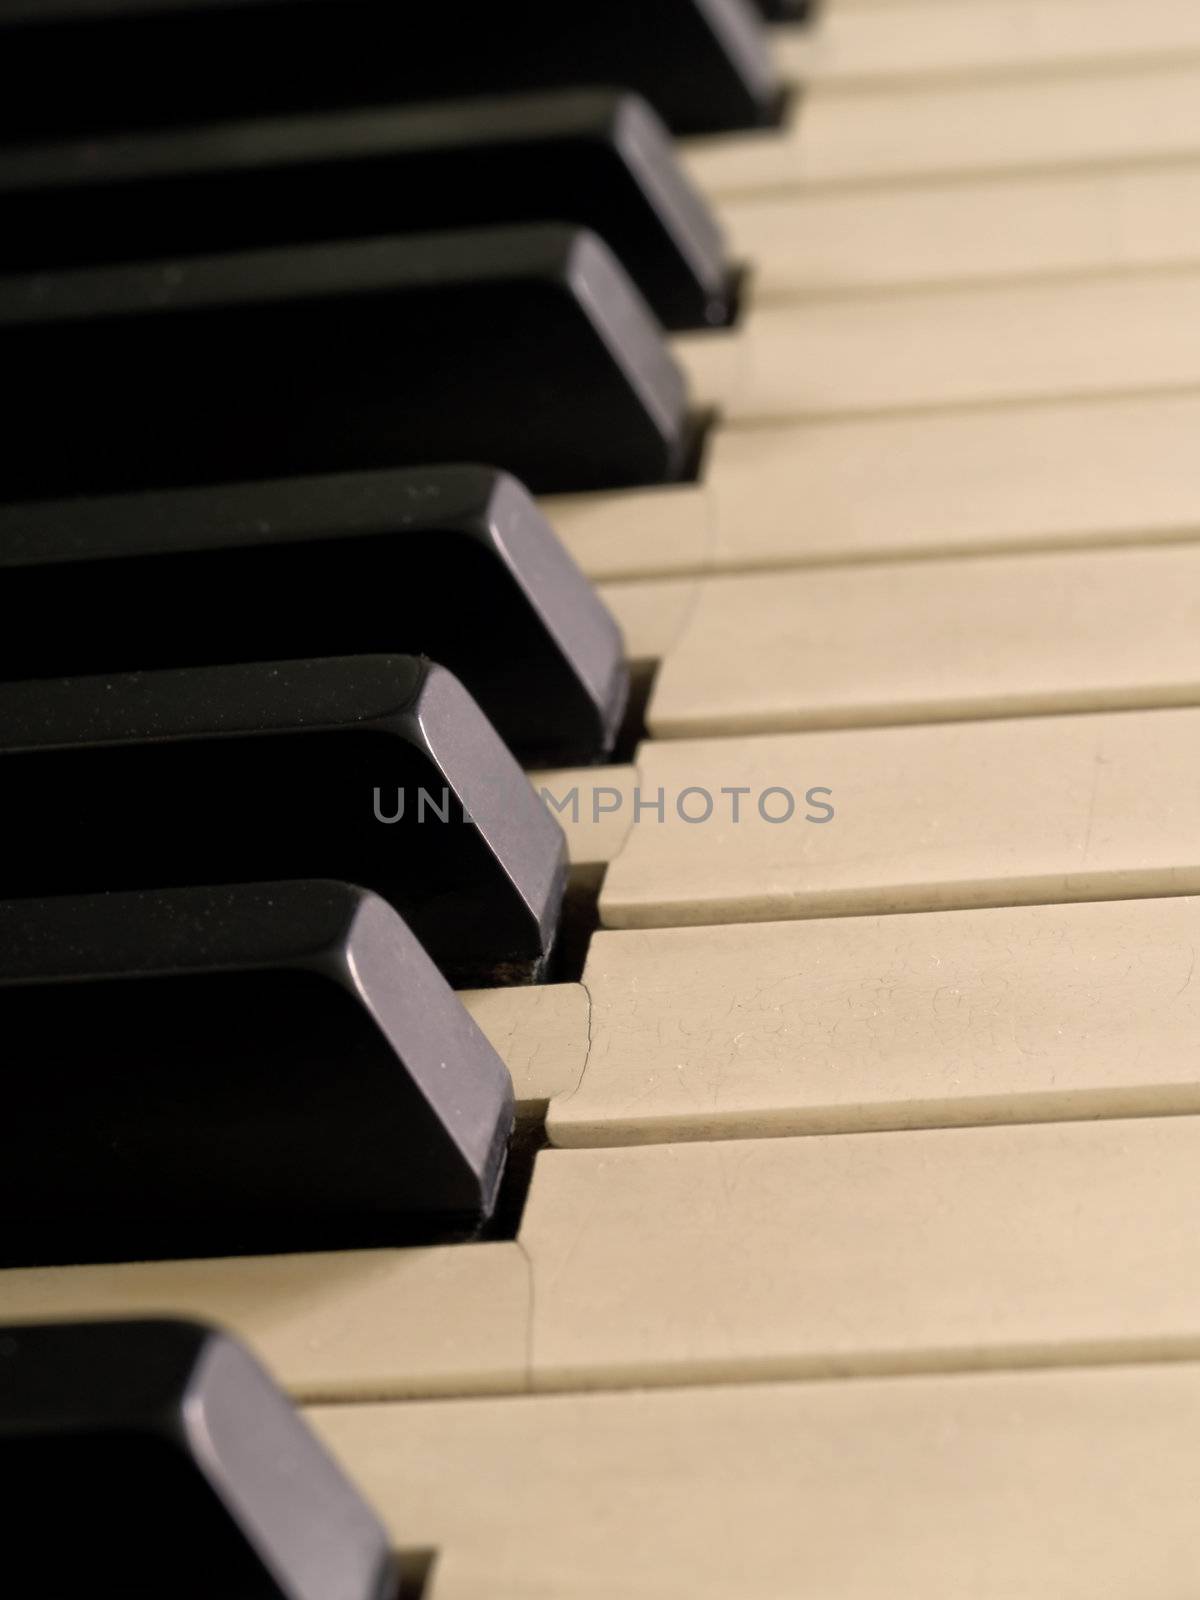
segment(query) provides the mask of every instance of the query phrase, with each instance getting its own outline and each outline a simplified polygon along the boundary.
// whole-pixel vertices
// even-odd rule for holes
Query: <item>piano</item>
[[[0,0],[0,364],[9,398],[0,463],[0,1199],[0,1440],[10,1587],[183,1600],[1168,1600],[1200,1588],[1200,151],[1200,8],[1191,0],[536,0],[429,7],[384,0]]]

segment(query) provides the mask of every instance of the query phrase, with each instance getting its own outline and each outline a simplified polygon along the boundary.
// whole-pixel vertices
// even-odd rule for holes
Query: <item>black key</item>
[[[782,22],[808,22],[816,15],[818,8],[818,0],[755,0],[764,17],[771,21]]]
[[[401,918],[380,897],[336,882],[303,881],[0,902],[0,1030],[5,1040],[5,1116],[0,1121],[0,1202],[13,1220],[0,1241],[0,1263],[6,1265],[233,1254],[387,1244],[472,1235],[493,1211],[514,1116],[508,1071]]]
[[[587,226],[605,239],[667,327],[705,326],[729,320],[732,280],[721,233],[708,206],[686,179],[661,122],[640,98],[606,91],[570,91],[533,97],[335,114],[287,121],[237,123],[0,153],[1,267],[6,271],[154,258],[320,240],[545,221]]]
[[[341,879],[374,889],[394,904],[443,970],[459,984],[536,977],[554,941],[565,872],[565,848],[560,829],[482,713],[451,673],[416,657],[373,656],[0,684],[0,834],[10,845],[0,855],[0,896],[8,898],[139,888],[314,877]]]
[[[397,1580],[385,1528],[290,1403],[245,1348],[224,1334],[188,1322],[110,1321],[0,1327],[0,1470],[5,1486],[5,1562],[16,1591],[58,1596],[168,1596],[178,1600],[390,1600]]]
[[[618,628],[525,490],[513,479],[488,468],[455,466],[195,489],[0,507],[0,575],[7,621],[0,633],[0,678],[50,677],[155,668],[399,651],[429,655],[455,673],[512,748],[530,765],[579,765],[599,758],[613,746],[629,684]]]
[[[0,134],[13,139],[340,106],[396,103],[541,88],[606,84],[629,87],[643,94],[676,132],[710,132],[761,125],[775,112],[776,84],[759,17],[750,0],[522,0],[514,6],[479,0],[415,9],[393,0],[4,0],[0,4]]]
[[[468,459],[504,466],[539,492],[657,482],[676,476],[685,458],[686,402],[683,379],[644,303],[605,246],[591,234],[553,225],[324,245],[0,280],[0,364],[9,394],[21,400],[10,415],[0,467],[0,498],[14,499]]]

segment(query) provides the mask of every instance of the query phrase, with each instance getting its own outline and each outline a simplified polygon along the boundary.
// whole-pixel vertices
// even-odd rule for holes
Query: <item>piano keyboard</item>
[[[1200,1586],[1200,1202],[1200,980],[1200,14],[1193,0],[616,0],[612,7],[470,3],[404,22],[377,0],[0,0],[1,358],[17,402],[0,471],[0,826],[0,1030],[12,1090],[0,1144],[0,1451],[24,1559],[51,1561],[35,1519],[76,1531],[57,1563],[64,1588],[245,1600],[801,1600],[1166,1600]]]

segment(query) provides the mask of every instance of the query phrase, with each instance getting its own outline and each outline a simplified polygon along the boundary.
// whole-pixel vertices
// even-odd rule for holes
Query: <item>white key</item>
[[[708,488],[700,485],[672,485],[655,489],[596,492],[542,498],[539,504],[566,546],[585,572],[596,579],[676,575],[706,570],[712,563],[712,512]]]
[[[533,1271],[532,1372],[539,1388],[619,1387],[1123,1360],[1200,1357],[1200,1117],[1163,1118],[726,1141],[598,1150],[549,1150],[539,1157],[519,1236]]]
[[[830,4],[815,28],[774,30],[771,42],[783,76],[805,82],[856,82],[957,73],[1027,71],[1089,65],[1111,61],[1169,60],[1186,51],[1200,52],[1200,12],[1190,0],[1140,0],[1133,6],[1122,0],[982,0],[970,5],[947,4],[945,0],[907,0],[899,4],[856,7]]]
[[[663,789],[663,822],[647,815],[630,829],[605,878],[599,908],[606,927],[642,927],[1136,897],[1200,891],[1200,839],[1195,801],[1200,790],[1200,711],[1189,708],[711,740],[650,741],[637,752],[638,782],[643,803]],[[735,823],[733,788],[742,790]]]
[[[181,1312],[223,1322],[241,1332],[299,1395],[341,1398],[662,1385],[1200,1357],[1200,1200],[1195,1183],[1200,1117],[1169,1117],[546,1151],[539,1156],[517,1243],[211,1262],[11,1271],[0,1279],[10,1317]]]
[[[439,1547],[429,1600],[729,1600],[917,1600],[1164,1600],[1192,1595],[1200,1584],[1195,1508],[1200,1492],[1200,1367],[1174,1366],[731,1388],[316,1410],[308,1418],[387,1520],[399,1545]]]
[[[1142,166],[861,190],[812,191],[726,200],[719,208],[735,254],[750,265],[750,282],[744,302],[756,305],[808,295],[1193,264],[1200,260],[1200,164],[1194,163]]]
[[[687,633],[692,615],[704,587],[693,578],[682,579],[659,579],[604,585],[599,586],[599,593],[622,631],[626,658],[632,662],[658,662],[669,656]]]
[[[543,504],[578,561],[596,579],[613,579],[1034,549],[1194,539],[1200,536],[1200,473],[1195,470],[1195,440],[1200,437],[1200,394],[985,409],[833,422],[716,429],[710,442],[702,487],[562,497]]]
[[[595,1146],[1066,1119],[1200,1112],[1200,1070],[1193,1064],[1200,1027],[1200,984],[1193,971],[1200,942],[1200,899],[1184,897],[694,928],[598,933],[591,942],[584,980],[592,1007],[586,1072],[551,1103],[547,1129],[557,1146]]]
[[[415,1396],[518,1391],[527,1385],[530,1283],[529,1264],[516,1243],[501,1243],[203,1260],[11,1269],[0,1272],[0,1300],[6,1321],[27,1321],[148,1316],[193,1318],[224,1326],[253,1347],[279,1381],[300,1399],[344,1402]]]
[[[612,585],[602,591],[618,616],[624,591],[638,595],[643,615],[660,589],[662,663],[648,708],[648,731],[658,739],[1200,703],[1200,544],[1184,547],[1005,557],[984,562],[948,561],[710,577],[697,583],[682,627],[676,616],[678,582]]]
[[[879,182],[1193,156],[1200,152],[1200,66],[1187,60],[1151,70],[1113,70],[1086,74],[883,87],[847,92],[815,86],[800,97],[791,121],[782,129],[685,141],[684,160],[693,179],[711,197],[785,190],[816,184]]]
[[[600,870],[622,850],[635,816],[640,814],[637,802],[637,773],[632,766],[610,766],[597,768],[551,769],[530,774],[530,781],[564,831],[572,871],[598,878]]]
[[[541,1117],[549,1100],[574,1088],[582,1074],[586,1057],[588,1006],[586,993],[575,983],[507,987],[460,992],[460,998],[509,1069],[521,1118]]]
[[[672,341],[701,401],[719,408],[732,422],[863,414],[1007,402],[1169,391],[1200,384],[1200,271],[1183,271],[890,295],[761,307],[737,331],[686,335]]]

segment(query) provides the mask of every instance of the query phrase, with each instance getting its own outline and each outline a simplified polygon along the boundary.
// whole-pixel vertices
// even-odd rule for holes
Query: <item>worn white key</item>
[[[407,1548],[438,1547],[429,1600],[681,1600],[790,1600],[805,1595],[834,1600],[1161,1600],[1193,1594],[1200,1584],[1195,1508],[1200,1492],[1200,1368],[1192,1365],[902,1379],[320,1409],[307,1415]]]
[[[749,302],[756,305],[806,295],[1192,264],[1200,259],[1200,164],[1193,162],[1102,169],[863,190],[812,191],[726,200],[720,209],[734,252],[750,266]]]
[[[1200,710],[1190,708],[705,740],[649,741],[637,752],[638,784],[643,802],[663,790],[663,820],[646,815],[628,833],[605,878],[599,908],[606,927],[641,927],[1117,898],[1200,891]]]
[[[542,1152],[519,1233],[533,1271],[532,1368],[536,1387],[570,1388],[689,1383],[1200,1356],[1200,1117],[1164,1118],[876,1133]]]
[[[590,1042],[585,1073],[551,1103],[547,1128],[556,1146],[590,1146],[1191,1112],[1200,1112],[1200,1075],[1194,1043],[1200,1035],[1200,899],[1184,897],[726,926],[598,933],[590,945],[584,980],[591,1003]]]
[[[550,1099],[575,1087],[582,1073],[586,1056],[588,1005],[586,994],[576,983],[515,986],[461,992],[460,997],[470,1013],[508,1067],[512,1077],[519,1117],[540,1117]]]
[[[918,83],[845,92],[817,85],[801,96],[785,128],[684,142],[685,163],[693,179],[711,198],[796,188],[813,184],[881,182],[1196,155],[1200,150],[1200,67],[1187,59],[1165,67],[986,81],[977,79],[941,84]],[[1136,26],[1137,10],[1130,8],[1131,25]]]
[[[1195,467],[1195,440],[1200,437],[1200,395],[1186,394],[811,423],[716,429],[709,443],[702,487],[565,497],[544,503],[558,531],[589,574],[604,579],[1064,547],[1194,539],[1200,535],[1200,474]]]
[[[699,397],[734,422],[843,415],[1184,389],[1200,383],[1200,270],[966,288],[763,306],[736,331],[682,336],[673,343]]]
[[[528,1006],[481,1004],[508,992],[482,991],[468,997],[473,1012],[513,1067],[518,1098],[527,1113],[550,1102],[547,1130],[556,1146],[581,1146],[1200,1111],[1200,1080],[1184,1071],[1200,1021],[1200,985],[1194,982],[1195,953],[1200,944],[1200,899],[1183,897],[711,927],[597,933],[591,942],[583,983],[526,991]]]
[[[179,1312],[219,1319],[247,1337],[297,1393],[334,1398],[683,1384],[1200,1357],[1199,1117],[1169,1117],[545,1151],[538,1159],[517,1243],[235,1261],[13,1272],[0,1280],[10,1316]]]
[[[648,730],[655,739],[1095,710],[1200,704],[1200,544],[1182,547],[1001,557],[985,562],[948,561],[710,577],[698,583],[682,628],[674,615],[676,580],[607,586],[603,593],[619,616],[623,590],[636,594],[643,613],[659,588],[664,654],[648,710]]]
[[[632,766],[573,769],[550,769],[530,774],[530,781],[564,831],[572,871],[598,877],[601,869],[621,851],[634,819],[642,813],[637,793],[637,773]]]
[[[781,75],[803,82],[840,83],[964,73],[1032,71],[1119,61],[1170,60],[1184,52],[1200,52],[1200,10],[1189,0],[1062,0],[982,0],[966,6],[939,0],[906,0],[893,5],[827,7],[815,28],[774,30],[772,43]]]

